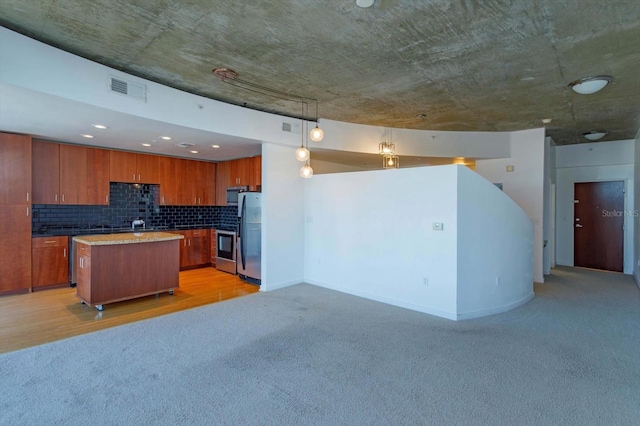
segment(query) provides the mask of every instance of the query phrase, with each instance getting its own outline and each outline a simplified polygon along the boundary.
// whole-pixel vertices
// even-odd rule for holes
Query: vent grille
[[[120,94],[140,100],[146,101],[146,86],[119,78],[110,77],[110,90],[111,92]]]
[[[282,125],[282,131],[289,132],[291,132],[291,123],[283,122]]]
[[[182,148],[186,148],[194,146],[194,144],[190,143],[183,143],[185,142],[177,144],[174,146]]]

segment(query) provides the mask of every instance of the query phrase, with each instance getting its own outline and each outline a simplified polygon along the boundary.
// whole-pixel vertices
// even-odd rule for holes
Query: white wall
[[[544,282],[543,265],[543,254],[544,180],[545,138],[544,129],[533,129],[511,133],[511,153],[509,158],[490,160],[480,160],[476,162],[476,172],[491,182],[496,183],[503,183],[503,191],[517,203],[529,216],[534,226],[534,282]],[[507,165],[515,166],[513,172],[506,172]]]
[[[454,320],[475,317],[504,311],[521,305],[533,297],[532,260],[532,226],[526,214],[507,196],[477,174],[463,166],[450,165],[429,167],[320,175],[307,182],[306,201],[305,280],[313,284]],[[433,223],[443,223],[443,231],[433,230]],[[496,287],[496,276],[502,281]]]
[[[557,177],[556,190],[556,262],[561,265],[573,266],[574,256],[573,238],[574,232],[574,184],[580,182],[625,181],[625,211],[632,212],[634,204],[634,140],[617,141],[559,146],[556,149],[556,173]],[[634,221],[632,215],[625,215],[624,224],[625,228],[624,237],[624,273],[633,274],[634,228]]]
[[[318,175],[307,182],[306,203],[305,279],[309,283],[451,319],[456,319],[456,204],[457,166],[429,167]],[[432,222],[444,223],[444,231],[433,231]]]
[[[533,226],[527,214],[511,199],[491,183],[465,167],[458,167],[458,247],[457,318],[462,319],[483,316],[507,311],[525,303],[533,298]]]
[[[261,292],[301,283],[304,279],[304,179],[300,178],[299,171],[301,164],[294,158],[295,148],[281,146],[265,142],[262,147],[262,182],[263,204],[262,263],[262,275]]]
[[[635,138],[634,149],[634,231],[633,235],[635,259],[634,266],[634,274],[636,282],[640,287],[640,130]]]

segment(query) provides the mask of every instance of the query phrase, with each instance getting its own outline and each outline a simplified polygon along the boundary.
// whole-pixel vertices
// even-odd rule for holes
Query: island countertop
[[[92,246],[99,245],[115,245],[153,242],[174,240],[183,239],[183,235],[166,232],[133,232],[131,233],[101,234],[95,235],[86,235],[73,237],[73,241],[76,242]]]

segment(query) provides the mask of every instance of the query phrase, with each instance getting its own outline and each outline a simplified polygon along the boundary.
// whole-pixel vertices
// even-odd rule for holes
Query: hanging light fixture
[[[396,153],[396,146],[391,141],[391,129],[384,127],[384,136],[382,140],[378,145],[378,153],[381,155],[392,155]]]
[[[313,170],[310,165],[310,153],[308,149],[308,138],[307,141],[306,148],[302,147],[296,151],[296,157],[298,157],[298,152],[302,149],[306,150],[306,155],[305,164],[300,170],[300,176],[304,178],[311,178],[313,174]],[[305,113],[305,105],[307,108],[307,115],[308,113],[308,106],[303,100],[302,105],[302,115],[303,117],[301,125],[301,131],[302,139],[307,134],[308,126],[308,122],[304,119]]]
[[[379,155],[391,155],[395,154],[395,145],[391,141],[391,129],[385,127],[385,133],[382,141],[379,145]]]
[[[383,169],[399,168],[399,157],[395,153],[395,144],[392,143],[392,128],[385,128],[385,134],[384,139],[379,145],[379,152],[383,157]]]
[[[295,154],[296,160],[304,162],[308,161],[310,154],[309,150],[304,146],[304,137],[305,133],[304,128],[304,104],[305,103],[301,102],[301,110],[302,108],[301,115],[302,119],[301,120],[301,147],[296,150]]]
[[[318,103],[316,99],[315,102],[316,109],[315,118],[315,123],[316,123],[315,127],[310,133],[310,139],[315,142],[319,142],[323,140],[324,134],[323,130],[319,128],[318,121]]]
[[[397,155],[393,154],[385,154],[383,157],[383,169],[386,169],[399,168],[399,158]]]

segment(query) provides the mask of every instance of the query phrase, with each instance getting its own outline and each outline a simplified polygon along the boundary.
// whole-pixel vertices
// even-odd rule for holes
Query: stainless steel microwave
[[[238,194],[241,192],[246,192],[250,189],[249,188],[248,186],[238,186],[234,187],[228,187],[226,191],[226,204],[229,205],[238,205]]]

